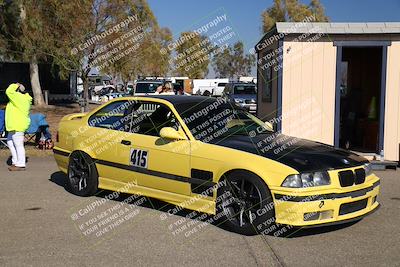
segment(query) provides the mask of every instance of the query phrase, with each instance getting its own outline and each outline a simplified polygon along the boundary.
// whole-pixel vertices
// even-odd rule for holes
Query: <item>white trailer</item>
[[[217,79],[194,79],[192,83],[193,85],[193,94],[201,95],[205,95],[207,96],[212,95],[217,96],[221,95],[225,84],[229,82],[229,78],[221,78]]]
[[[255,83],[255,84],[257,83],[257,79],[256,77],[248,76],[241,76],[240,78],[239,76],[239,81],[242,82]]]

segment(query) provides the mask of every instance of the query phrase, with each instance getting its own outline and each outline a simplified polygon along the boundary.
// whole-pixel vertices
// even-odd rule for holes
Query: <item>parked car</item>
[[[111,92],[113,93],[104,94],[106,95],[101,96],[101,102],[107,102],[115,98],[118,98],[127,96],[127,94],[123,93],[115,92]]]
[[[91,88],[92,94],[99,94],[100,91],[103,91],[113,89],[115,90],[115,86],[113,85],[110,77],[104,76],[92,76],[94,77],[89,77],[89,84]]]
[[[235,82],[231,82],[226,85],[223,94],[224,96],[233,101],[238,105],[246,109],[251,113],[256,113],[257,107],[257,92],[256,85],[253,83]]]
[[[135,86],[134,93],[135,96],[152,95],[154,95],[158,87],[163,85],[163,81],[161,80],[140,80],[138,81],[137,81]]]
[[[288,136],[274,132],[269,123],[265,123],[245,110],[223,99],[199,96],[182,96],[161,95],[149,97],[131,97],[115,99],[87,114],[71,114],[64,117],[59,124],[54,156],[60,170],[67,175],[66,181],[69,191],[79,196],[92,196],[100,189],[120,191],[159,199],[184,208],[214,215],[233,231],[244,234],[276,231],[275,223],[300,227],[321,226],[359,220],[375,211],[379,206],[377,199],[380,189],[380,180],[372,171],[368,160],[351,152],[320,143]],[[89,139],[96,147],[85,145]],[[281,149],[286,144],[288,149]]]
[[[215,96],[222,96],[226,85],[227,85],[227,82],[221,82],[217,84],[213,89],[212,95]]]

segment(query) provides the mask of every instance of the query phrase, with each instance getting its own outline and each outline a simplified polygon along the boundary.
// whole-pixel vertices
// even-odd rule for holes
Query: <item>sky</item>
[[[261,22],[261,14],[263,10],[272,5],[272,0],[265,1],[259,0],[247,0],[243,1],[235,0],[205,0],[201,1],[187,0],[147,0],[157,18],[159,23],[163,27],[168,27],[172,30],[175,40],[179,37],[180,32],[187,30],[193,30],[196,26],[205,24],[211,20],[216,15],[227,14],[227,25],[231,26],[236,34],[235,41],[241,39],[245,44],[247,50],[255,45],[260,39],[262,35]],[[321,0],[324,6],[327,14],[332,22],[375,22],[400,21],[400,0]],[[303,0],[302,3],[308,4],[310,0]],[[222,24],[217,27],[221,28]]]

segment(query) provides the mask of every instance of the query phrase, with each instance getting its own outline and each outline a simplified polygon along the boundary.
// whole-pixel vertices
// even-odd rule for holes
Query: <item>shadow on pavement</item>
[[[356,221],[335,225],[327,226],[323,226],[312,228],[300,228],[294,229],[293,233],[292,233],[287,237],[290,238],[296,238],[306,236],[322,234],[339,230],[349,227],[359,222],[361,219]]]
[[[66,175],[60,171],[59,171],[52,174],[49,180],[50,181],[58,185],[59,186],[63,187],[67,192],[71,192],[68,189],[66,181]]]
[[[305,236],[316,235],[339,230],[349,227],[357,223],[358,221],[336,225],[320,227],[310,228],[292,228],[288,230],[284,233],[276,237],[285,238],[296,238]],[[174,215],[182,217],[188,218],[188,216],[194,212],[192,210],[182,209],[179,207],[174,205],[154,198],[146,197],[150,201],[144,201],[142,204],[138,205],[139,207],[146,208],[168,213],[170,210],[174,210],[174,208],[177,208],[178,212],[174,213]],[[64,188],[67,192],[71,193],[68,188],[67,183],[67,176],[60,171],[59,171],[52,174],[49,180],[50,181]],[[96,195],[96,197],[104,198],[109,195],[113,193],[113,191],[105,190],[100,190]],[[215,221],[212,225],[221,229],[237,234],[237,233],[231,230],[225,226],[225,224],[219,222],[215,223]],[[122,202],[126,199],[132,195],[129,194],[121,193],[118,198],[113,199],[110,201],[117,201]],[[204,213],[198,213],[197,211],[198,216],[195,216],[192,220],[196,220],[202,222],[206,221],[213,216],[208,215],[204,218],[197,218]],[[286,227],[284,226],[278,226],[278,230]],[[268,236],[275,236],[271,232]]]

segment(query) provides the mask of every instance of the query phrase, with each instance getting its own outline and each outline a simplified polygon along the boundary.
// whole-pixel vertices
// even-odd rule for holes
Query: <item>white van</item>
[[[229,82],[229,78],[221,78],[219,79],[194,79],[192,83],[193,85],[193,94],[208,96],[213,95],[218,96],[222,95],[223,89],[228,82]]]

